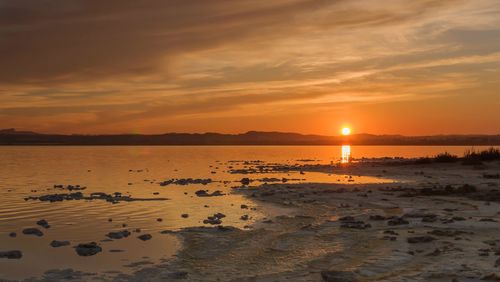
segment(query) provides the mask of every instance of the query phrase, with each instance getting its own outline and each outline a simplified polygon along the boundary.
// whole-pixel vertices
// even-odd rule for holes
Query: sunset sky
[[[90,0],[0,0],[0,127],[49,133],[130,133],[209,132],[236,133],[252,130],[277,131],[337,135],[343,126],[351,126],[354,133],[422,135],[429,134],[500,133],[500,1],[496,0],[338,0],[200,0],[114,1]]]

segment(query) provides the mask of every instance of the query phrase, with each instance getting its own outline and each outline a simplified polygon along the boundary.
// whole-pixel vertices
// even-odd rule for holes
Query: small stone
[[[143,241],[146,241],[152,239],[152,235],[148,234],[144,234],[137,237],[137,238]]]
[[[22,231],[24,233],[22,234],[29,235],[34,235],[39,237],[43,236],[43,232],[36,228],[27,228]]]
[[[431,242],[435,240],[435,238],[431,236],[423,235],[425,236],[421,236],[409,237],[407,238],[407,242],[411,244],[418,243],[426,243]]]
[[[91,256],[96,254],[100,252],[102,252],[102,248],[96,243],[94,242],[90,242],[92,243],[83,243],[76,246],[75,249],[78,255],[83,256]]]
[[[395,217],[397,218],[394,218],[388,221],[387,224],[390,226],[402,225],[406,225],[410,223],[406,220],[400,217]]]
[[[357,280],[352,272],[340,271],[322,271],[321,274],[323,281],[332,282],[356,282]]]
[[[17,233],[15,232],[11,232],[10,231],[9,236],[15,238],[13,237],[17,237]]]
[[[181,217],[183,218],[187,218],[190,216],[187,214],[182,214]]]
[[[50,226],[46,220],[44,219],[37,221],[36,224],[45,228],[50,228]]]
[[[119,231],[109,232],[106,236],[112,239],[120,239],[128,237],[131,233],[127,230],[122,230],[124,231]]]
[[[61,241],[53,240],[50,244],[51,246],[55,248],[59,247],[66,246],[70,245],[70,242],[68,241]]]
[[[14,259],[18,259],[22,258],[22,252],[17,250],[12,250],[14,251],[0,251],[0,258]]]

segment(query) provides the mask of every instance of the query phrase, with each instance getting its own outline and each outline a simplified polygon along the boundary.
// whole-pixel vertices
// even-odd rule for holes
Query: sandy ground
[[[242,193],[254,200],[255,207],[268,215],[267,219],[257,222],[247,230],[231,228],[190,228],[175,232],[185,243],[175,258],[161,265],[143,269],[133,275],[118,275],[113,280],[142,281],[175,281],[184,279],[190,281],[477,281],[500,281],[500,180],[494,176],[500,172],[500,163],[489,163],[480,167],[463,166],[459,163],[414,165],[376,162],[337,167],[321,165],[304,167],[300,170],[353,175],[381,176],[398,180],[393,184],[266,184],[259,186],[242,186],[234,189],[234,193]],[[96,276],[67,271],[47,273],[43,279],[54,280],[72,277],[78,280],[102,280]]]

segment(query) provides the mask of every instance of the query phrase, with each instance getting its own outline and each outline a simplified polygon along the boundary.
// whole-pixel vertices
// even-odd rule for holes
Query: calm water
[[[468,147],[359,146],[350,148],[335,146],[249,146],[245,147],[233,146],[153,147],[145,146],[123,147],[0,147],[0,251],[19,250],[23,251],[23,258],[19,260],[0,259],[0,278],[22,278],[39,275],[49,269],[71,268],[79,270],[105,273],[115,271],[130,272],[138,269],[129,264],[136,262],[158,263],[172,257],[181,244],[173,235],[160,235],[158,231],[203,225],[204,218],[217,212],[227,214],[222,223],[242,228],[249,223],[264,216],[260,210],[242,210],[239,205],[244,204],[255,207],[255,203],[238,195],[230,194],[220,197],[198,197],[193,193],[200,189],[230,193],[232,186],[237,186],[242,177],[260,178],[264,177],[299,178],[306,182],[347,182],[345,176],[310,173],[242,175],[227,173],[228,167],[244,168],[244,164],[234,160],[259,160],[271,163],[301,163],[297,160],[315,160],[314,163],[326,163],[337,162],[349,155],[355,158],[368,157],[410,157],[431,156],[444,151],[461,155]],[[85,186],[83,193],[100,192],[110,193],[119,192],[135,197],[148,198],[166,197],[169,201],[125,202],[114,204],[103,201],[72,201],[56,202],[24,201],[25,197],[68,192],[52,188],[56,184]],[[49,247],[51,240],[70,240],[72,245],[84,242],[99,241],[104,251],[92,257],[79,257],[71,246],[56,248]],[[195,184],[182,186],[172,185],[162,187],[157,183],[173,178],[210,178],[216,181],[235,181],[230,183],[215,182],[207,185]],[[107,242],[100,242],[108,232],[127,229],[132,231],[139,227],[142,231],[124,239]],[[45,218],[52,227],[48,229],[39,228],[46,234],[42,237],[22,235],[22,229],[28,227],[38,227],[34,222]],[[355,183],[366,182],[389,182],[393,180],[368,177],[355,177]],[[144,233],[152,233],[153,239],[145,242],[138,240],[137,236]],[[251,221],[242,221],[239,217],[248,213]],[[9,238],[9,232],[17,232],[17,237]],[[181,218],[183,212],[189,214],[189,218]],[[118,249],[124,252],[108,252],[113,249]]]

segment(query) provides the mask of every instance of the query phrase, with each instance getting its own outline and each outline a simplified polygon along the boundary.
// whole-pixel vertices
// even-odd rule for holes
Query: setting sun
[[[343,127],[345,128],[342,128],[341,132],[343,133],[341,134],[346,136],[351,134],[351,129],[347,127]]]

